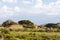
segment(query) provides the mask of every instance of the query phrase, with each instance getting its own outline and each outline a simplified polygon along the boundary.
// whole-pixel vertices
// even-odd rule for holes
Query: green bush
[[[8,29],[4,29],[3,28],[2,33],[6,34],[10,33],[10,30]]]
[[[16,26],[17,23],[11,20],[8,20],[2,23],[3,28],[4,27],[10,27],[10,26],[15,24]]]

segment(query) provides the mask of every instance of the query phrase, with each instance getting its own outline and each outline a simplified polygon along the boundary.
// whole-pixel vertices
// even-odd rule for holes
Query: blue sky
[[[9,19],[12,20],[16,21],[23,20],[30,20],[35,23],[38,24],[52,23],[55,23],[60,22],[60,0],[0,0],[0,23],[4,22],[4,21]]]

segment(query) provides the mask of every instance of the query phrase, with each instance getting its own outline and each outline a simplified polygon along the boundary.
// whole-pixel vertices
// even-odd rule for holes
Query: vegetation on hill
[[[28,20],[24,20],[18,21],[18,23],[11,20],[8,20],[4,22],[0,25],[0,40],[60,40],[60,23],[50,23],[40,26],[42,25],[36,25],[32,22]],[[37,27],[37,28],[36,29],[36,27]]]
[[[6,27],[10,27],[12,25],[17,25],[15,24],[19,25],[18,24],[23,26],[25,28],[36,28],[36,27],[37,26],[37,28],[52,28],[60,29],[60,23],[50,23],[43,25],[45,26],[41,25],[43,26],[40,25],[35,25],[34,23],[29,20],[24,20],[18,21],[18,23],[11,20],[6,20],[8,21],[3,22],[0,26]]]
[[[17,24],[17,23],[11,20],[8,20],[4,22],[3,21],[2,26],[6,27],[10,27],[12,25]]]
[[[35,27],[33,22],[32,22],[28,20],[22,20],[17,22],[22,25],[23,25],[24,28],[34,28]]]
[[[48,28],[53,28],[60,29],[60,23],[49,23],[44,26]]]

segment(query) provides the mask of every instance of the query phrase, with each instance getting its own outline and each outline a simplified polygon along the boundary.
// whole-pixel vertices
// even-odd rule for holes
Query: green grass
[[[16,38],[22,40],[20,39],[29,40],[60,40],[60,33],[52,32],[46,33],[48,32],[17,32],[13,31],[15,32],[11,32],[8,34],[5,35],[10,37],[8,38],[12,38],[15,39]]]
[[[24,28],[26,29],[12,29],[6,28],[4,29],[3,30],[4,34],[6,38],[6,39],[11,40],[60,40],[60,32],[56,32],[56,29],[53,33],[53,30],[48,29],[47,31],[43,28],[33,29],[27,28],[29,29]],[[1,30],[0,34],[0,38],[1,38],[3,34],[1,33],[2,31],[2,27],[1,29],[0,32]]]

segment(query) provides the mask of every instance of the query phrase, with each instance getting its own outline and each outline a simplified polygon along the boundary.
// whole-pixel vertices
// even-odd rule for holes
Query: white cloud
[[[20,12],[21,11],[20,7],[17,7],[17,6],[13,9],[17,12]]]
[[[16,3],[18,1],[16,0],[1,0],[4,2],[12,3]]]
[[[36,5],[34,6],[30,9],[26,9],[25,12],[32,14],[39,14],[52,15],[60,15],[60,1],[52,2],[47,5],[45,4],[43,4],[42,0],[36,0]]]
[[[12,8],[6,7],[8,6],[2,6],[4,7],[0,7],[0,18],[2,18],[9,17],[13,15],[13,11]]]
[[[32,2],[25,0],[23,0],[22,3],[27,4],[32,4]]]
[[[27,9],[17,6],[16,6],[13,8],[14,12],[23,12]]]
[[[30,14],[40,14],[42,12],[40,10],[42,9],[33,8],[31,9],[27,9],[23,12],[26,12]]]
[[[60,1],[52,2],[50,2],[50,3],[46,5],[47,4],[43,4],[42,0],[36,0],[36,4],[31,8],[27,9],[29,8],[23,8],[17,7],[16,6],[15,11],[19,12],[24,12],[32,14],[39,14],[52,15],[60,15]],[[27,1],[27,3],[28,3],[28,2]],[[23,11],[21,11],[21,10],[22,10]]]
[[[43,12],[47,15],[60,15],[60,1],[55,1],[57,2],[53,2],[48,5],[47,4],[43,10],[45,10]]]
[[[0,18],[5,18],[15,16],[20,15],[15,12],[22,12],[23,9],[24,11],[24,9],[17,6],[13,8],[9,7],[5,5],[2,7],[0,7]]]
[[[2,17],[7,16],[5,17],[10,16],[16,15],[15,14],[15,12],[25,12],[31,14],[39,14],[52,15],[60,15],[60,1],[53,2],[48,4],[49,5],[43,4],[42,0],[36,0],[36,4],[31,8],[27,9],[29,8],[21,8],[17,6],[13,8],[12,8],[5,6],[1,7],[0,10],[0,18],[2,14]],[[27,1],[27,3],[28,3],[28,2]]]
[[[42,0],[36,0],[36,4],[35,4],[34,8],[41,8],[43,4]]]
[[[30,9],[25,9],[24,12],[26,12],[30,14],[39,14],[43,11],[41,10],[43,6],[43,4],[42,0],[35,0],[36,1],[34,6]],[[32,0],[33,3],[34,0]]]

